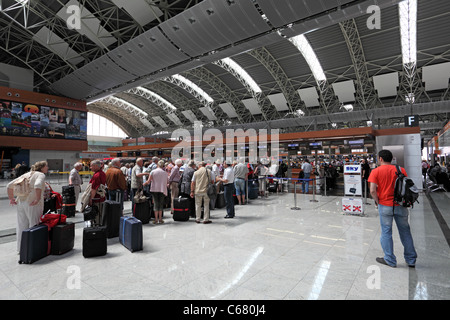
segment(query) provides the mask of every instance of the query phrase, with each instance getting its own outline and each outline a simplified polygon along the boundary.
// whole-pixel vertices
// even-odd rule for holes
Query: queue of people
[[[226,210],[225,219],[235,218],[235,205],[246,205],[246,184],[250,181],[259,181],[259,195],[265,195],[266,185],[266,178],[282,178],[286,176],[288,165],[284,162],[273,162],[269,165],[259,162],[254,164],[246,163],[242,159],[232,162],[227,160],[223,161],[219,159],[211,164],[191,160],[187,162],[177,159],[173,162],[161,160],[157,157],[153,157],[150,162],[140,157],[133,163],[122,163],[120,157],[104,163],[100,160],[91,161],[90,168],[93,174],[84,192],[82,192],[83,180],[79,173],[83,166],[80,162],[74,164],[69,176],[68,183],[74,187],[76,202],[76,212],[82,212],[86,206],[96,206],[100,215],[97,219],[98,224],[101,220],[102,206],[107,199],[119,202],[123,211],[125,201],[131,201],[133,210],[135,194],[142,191],[151,200],[155,217],[154,224],[164,223],[163,216],[164,208],[170,208],[171,214],[174,214],[174,200],[180,196],[191,198],[195,204],[195,222],[200,223],[211,224],[209,206],[210,199],[209,190],[211,184],[217,191],[223,190]],[[17,235],[26,228],[39,223],[39,219],[43,213],[44,201],[57,196],[49,184],[45,184],[45,175],[48,170],[48,165],[44,160],[32,166],[32,173],[31,188],[28,195],[19,197],[15,201],[12,184],[7,186],[11,205],[18,205],[18,214]],[[307,160],[302,165],[302,170],[306,179],[312,174],[313,167]],[[302,182],[302,191],[307,194],[309,183]]]
[[[226,208],[226,219],[235,218],[235,195],[239,206],[245,204],[246,190],[245,186],[249,179],[262,178],[263,182],[267,176],[284,177],[286,171],[282,163],[273,163],[268,167],[259,162],[254,166],[241,160],[233,162],[217,160],[212,166],[204,162],[196,162],[192,160],[184,164],[180,158],[173,162],[165,162],[154,156],[151,162],[144,163],[144,159],[138,158],[133,167],[122,164],[119,158],[113,159],[104,171],[105,165],[101,160],[93,160],[90,165],[93,174],[86,189],[81,196],[82,210],[86,205],[95,206],[102,212],[102,204],[108,199],[120,202],[123,209],[124,196],[129,186],[132,203],[136,194],[146,189],[151,199],[155,216],[154,224],[164,224],[163,213],[165,207],[170,208],[172,215],[174,211],[174,200],[180,195],[189,197],[195,201],[195,223],[211,224],[210,215],[211,188],[216,189],[218,185],[222,185]],[[396,219],[405,249],[405,257],[409,267],[414,267],[417,256],[407,220],[407,211],[403,207],[392,205],[391,195],[386,196],[385,190],[391,190],[395,176],[392,172],[392,154],[384,149],[379,155],[380,166],[372,171],[365,158],[362,162],[362,171],[364,178],[370,182],[370,192],[379,210],[382,227],[381,244],[385,254],[375,261],[392,267],[396,267],[396,258],[394,254],[391,233],[392,217]],[[48,165],[46,161],[39,161],[32,166],[30,171],[15,179],[7,185],[7,193],[11,205],[17,206],[17,251],[20,251],[22,231],[38,224],[43,213],[45,198],[56,197],[49,184],[45,181]],[[314,171],[321,175],[335,166],[319,164],[314,167],[306,158],[301,167],[302,177],[307,180]],[[69,185],[73,185],[78,197],[81,192],[82,180],[79,175],[81,164],[76,162],[69,176]],[[308,183],[302,185],[302,192],[308,192]],[[442,169],[436,166],[432,169],[440,173]],[[166,206],[167,198],[170,204]],[[99,216],[97,222],[102,221]]]

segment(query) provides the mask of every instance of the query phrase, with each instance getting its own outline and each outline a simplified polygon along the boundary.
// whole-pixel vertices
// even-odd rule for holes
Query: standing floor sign
[[[364,208],[362,194],[362,188],[361,165],[344,165],[344,181],[345,195],[342,199],[342,211],[345,213],[360,215],[364,214]]]
[[[357,198],[346,197],[342,198],[342,210],[344,213],[357,214],[363,214],[364,210],[363,202],[362,198]]]

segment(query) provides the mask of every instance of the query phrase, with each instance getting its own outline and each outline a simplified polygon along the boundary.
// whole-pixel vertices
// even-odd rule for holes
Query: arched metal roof
[[[254,126],[277,127],[286,130],[330,129],[333,122],[339,127],[365,126],[367,121],[384,126],[397,126],[403,122],[403,116],[419,110],[424,136],[431,136],[448,122],[450,109],[450,43],[447,36],[450,32],[450,2],[446,0],[207,0],[200,1],[98,0],[19,1],[3,0],[0,17],[1,58],[3,62],[31,69],[35,72],[35,90],[86,100],[90,111],[104,116],[117,124],[130,136],[147,135],[161,131],[192,127],[195,120],[202,121],[204,128],[235,126],[246,128]],[[408,34],[408,45],[416,54],[415,64],[405,64],[402,46],[402,24],[412,22],[416,34]],[[256,82],[261,92],[251,90],[246,79],[223,64],[224,58],[230,58]],[[82,27],[69,30],[67,22],[70,16],[69,5],[80,9]],[[190,86],[174,79],[173,75],[180,75],[199,88],[214,101],[207,102]],[[314,70],[314,62],[307,60],[313,51],[324,74],[320,80]],[[144,111],[146,116],[120,104],[110,102],[112,96]],[[299,48],[292,39],[300,34],[305,47]],[[153,93],[173,105],[174,110],[154,97]],[[409,13],[403,21],[401,7],[409,3],[410,7],[402,7]]]

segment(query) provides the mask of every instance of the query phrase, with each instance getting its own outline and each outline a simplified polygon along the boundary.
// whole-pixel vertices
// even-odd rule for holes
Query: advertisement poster
[[[361,165],[344,165],[344,179],[345,195],[354,195],[361,196],[362,194],[362,190],[361,169]]]
[[[18,102],[0,100],[0,135],[30,137],[51,138],[64,139],[87,140],[87,113],[74,110],[37,105]]]

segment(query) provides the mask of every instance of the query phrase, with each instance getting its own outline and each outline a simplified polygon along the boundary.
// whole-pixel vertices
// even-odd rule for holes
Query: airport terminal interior
[[[450,22],[450,1],[446,0],[79,0],[4,0],[0,2],[0,290],[1,300],[178,300],[189,309],[173,308],[172,315],[220,312],[230,315],[252,315],[270,313],[270,301],[331,300],[450,300]],[[374,183],[386,163],[403,167],[413,187],[406,194],[418,197],[414,203],[394,208],[377,202],[384,182]],[[385,208],[392,208],[392,252],[387,252]],[[227,309],[197,309],[190,303],[208,302],[231,301]],[[411,245],[404,232],[412,235],[415,259],[409,257]],[[37,219],[37,225],[23,227],[23,221]],[[41,221],[51,217],[59,219],[51,226]],[[41,201],[32,201],[39,184]],[[95,218],[88,218],[95,208],[100,209]],[[22,179],[34,168],[32,179]],[[391,190],[398,176],[393,171]],[[151,176],[151,189],[144,188]],[[389,162],[379,156],[392,155]]]

